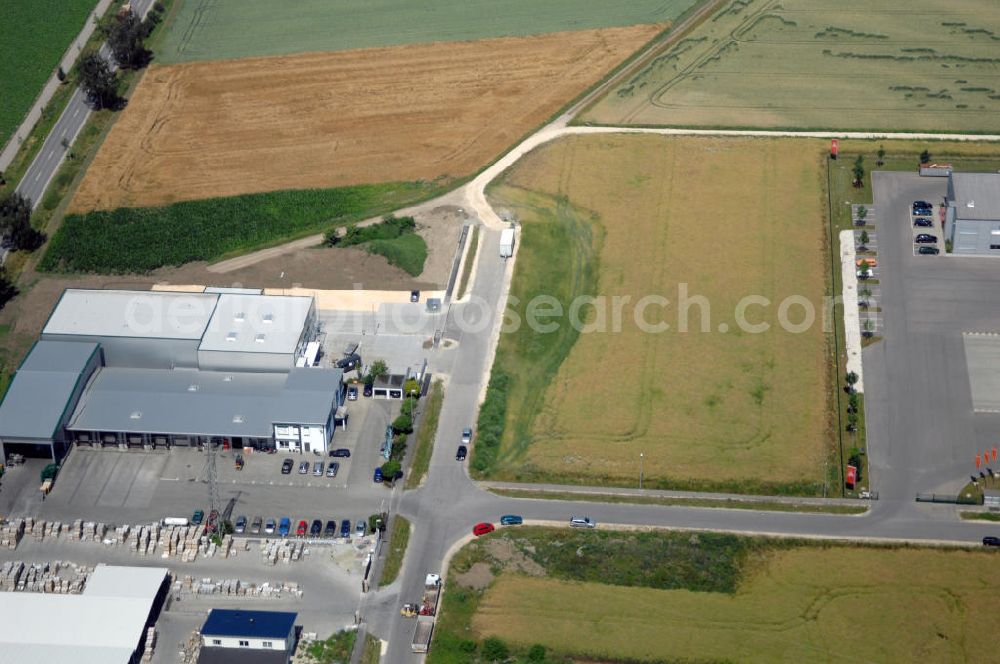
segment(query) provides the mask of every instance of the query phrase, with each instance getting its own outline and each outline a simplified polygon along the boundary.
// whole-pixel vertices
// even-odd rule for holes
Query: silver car
[[[324,462],[315,462],[313,465],[313,475],[319,477],[323,476],[324,468]]]
[[[589,517],[574,516],[570,520],[570,527],[595,528],[597,524]]]

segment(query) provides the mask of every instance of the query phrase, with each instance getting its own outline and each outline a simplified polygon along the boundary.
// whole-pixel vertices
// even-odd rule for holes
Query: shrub
[[[501,639],[497,637],[489,637],[483,641],[482,655],[485,660],[489,662],[497,662],[506,660],[509,655],[509,649],[506,643]]]
[[[507,400],[510,377],[502,368],[495,366],[487,388],[487,393],[481,408],[477,422],[477,430],[478,436],[477,443],[474,447],[473,468],[479,472],[487,471],[496,460],[502,437],[506,418]]]
[[[413,429],[412,417],[409,415],[402,414],[393,421],[392,426],[394,433],[410,433]]]
[[[546,648],[540,644],[535,644],[527,651],[527,659],[531,662],[544,662],[546,659]]]

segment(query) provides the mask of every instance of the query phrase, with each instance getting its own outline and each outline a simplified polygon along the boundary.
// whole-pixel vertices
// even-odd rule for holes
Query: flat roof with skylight
[[[265,296],[231,293],[225,293],[218,296],[219,300],[214,313],[206,328],[199,347],[199,351],[229,351],[263,353],[288,354],[295,352],[314,306],[312,297],[292,296]]]

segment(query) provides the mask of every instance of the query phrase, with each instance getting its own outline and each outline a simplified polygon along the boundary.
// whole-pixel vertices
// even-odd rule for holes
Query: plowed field
[[[315,188],[387,181],[407,181],[472,174],[590,85],[660,31],[663,25],[640,26],[547,34],[541,36],[420,45],[156,67],[150,68],[88,171],[71,205],[72,211],[130,206],[154,206],[177,201],[282,189]]]

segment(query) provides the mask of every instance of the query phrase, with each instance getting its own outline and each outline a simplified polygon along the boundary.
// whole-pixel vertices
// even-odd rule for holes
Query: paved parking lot
[[[873,174],[874,201],[879,211],[881,316],[884,326],[884,340],[864,349],[866,409],[873,480],[884,508],[904,510],[919,509],[913,505],[916,492],[955,493],[973,472],[975,452],[994,446],[1000,425],[1000,414],[974,414],[962,333],[1000,331],[1000,262],[992,258],[919,256],[913,253],[913,228],[910,216],[912,201],[921,199],[937,203],[945,195],[946,181],[941,178],[922,178],[915,174],[878,172]]]

